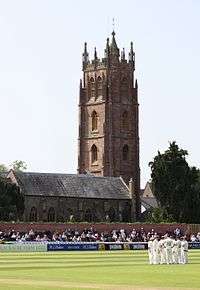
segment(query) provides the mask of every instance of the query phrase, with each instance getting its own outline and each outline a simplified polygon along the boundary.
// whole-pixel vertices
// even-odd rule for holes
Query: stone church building
[[[121,58],[115,37],[115,33],[113,30],[111,44],[107,38],[104,59],[99,59],[95,48],[93,61],[89,61],[89,57],[86,42],[83,57],[83,79],[80,84],[80,90],[79,113],[80,118],[79,129],[79,149],[78,172],[83,173],[88,171],[97,176],[121,176],[128,185],[130,179],[134,179],[135,193],[135,214],[138,219],[140,215],[140,178],[139,157],[138,104],[138,88],[137,81],[134,77],[135,63],[135,55],[132,41],[127,61],[124,48],[121,53]]]
[[[25,210],[23,220],[28,221],[63,222],[70,221],[72,216],[74,221],[86,221],[90,222],[111,221],[128,221],[136,219],[132,214],[132,198],[134,194],[132,182],[127,186],[121,177],[98,177],[87,174],[78,175],[74,174],[44,173],[16,172],[11,170],[6,177],[18,185],[24,194],[25,198]]]
[[[80,83],[79,114],[79,133],[78,174],[30,173],[9,171],[7,178],[19,185],[25,196],[25,204],[24,221],[69,221],[71,216],[77,221],[134,221],[139,219],[141,210],[140,195],[139,141],[138,94],[138,88],[137,81],[134,77],[135,65],[135,55],[132,42],[127,60],[124,48],[120,54],[115,37],[115,33],[113,30],[111,42],[107,39],[104,56],[101,60],[94,49],[94,57],[90,61],[86,42],[84,49],[82,66],[83,78]]]

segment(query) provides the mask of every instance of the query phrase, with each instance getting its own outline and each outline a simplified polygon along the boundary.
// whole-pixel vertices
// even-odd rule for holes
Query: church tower
[[[134,183],[134,190],[136,205],[136,218],[138,219],[140,215],[140,179],[139,156],[138,108],[138,89],[137,80],[134,79],[135,61],[135,55],[132,41],[127,61],[124,48],[121,53],[121,57],[115,38],[115,33],[113,30],[111,42],[107,39],[104,58],[100,60],[95,47],[93,60],[90,61],[86,42],[84,49],[82,66],[83,72],[83,79],[80,83],[79,118],[79,148],[78,173],[84,173],[88,171],[97,176],[121,176],[127,184],[131,178]]]

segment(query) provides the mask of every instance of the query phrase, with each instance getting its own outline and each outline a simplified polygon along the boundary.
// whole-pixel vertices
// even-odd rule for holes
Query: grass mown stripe
[[[23,290],[48,289],[52,290],[65,289],[136,289],[140,289],[144,290],[149,289],[161,289],[165,290],[172,289],[200,289],[200,250],[190,250],[189,255],[190,264],[186,265],[148,265],[148,259],[147,252],[143,251],[128,251],[86,252],[32,253],[0,253],[0,290],[7,290],[12,289]]]

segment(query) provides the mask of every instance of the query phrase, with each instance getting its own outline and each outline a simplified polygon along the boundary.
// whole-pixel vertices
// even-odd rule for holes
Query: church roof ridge
[[[46,173],[30,172],[17,172],[13,172],[18,184],[23,188],[25,195],[36,196],[53,196],[68,197],[85,198],[110,199],[124,199],[122,200],[130,199],[128,189],[124,185],[120,177],[109,177],[93,176],[85,174]]]
[[[91,174],[86,173],[86,174],[67,173],[60,172],[62,173],[56,172],[44,172],[26,171],[16,171],[12,170],[15,174],[20,175],[51,175],[60,176],[83,177],[91,178],[104,179],[115,179],[113,180],[119,179],[123,179],[119,176],[96,176],[91,173]]]

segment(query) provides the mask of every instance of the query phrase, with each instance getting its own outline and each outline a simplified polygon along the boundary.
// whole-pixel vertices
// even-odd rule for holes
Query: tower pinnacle
[[[125,50],[124,47],[121,53],[121,60],[125,60]]]
[[[84,51],[82,55],[83,69],[85,66],[86,65],[87,65],[89,61],[89,55],[87,51],[87,42],[85,42],[84,45]]]
[[[110,46],[111,54],[116,56],[119,57],[119,49],[118,49],[115,37],[115,32],[113,29],[112,36],[112,41]]]
[[[133,50],[133,42],[131,42],[131,46],[129,54],[129,62],[134,62],[135,60],[135,54]]]

